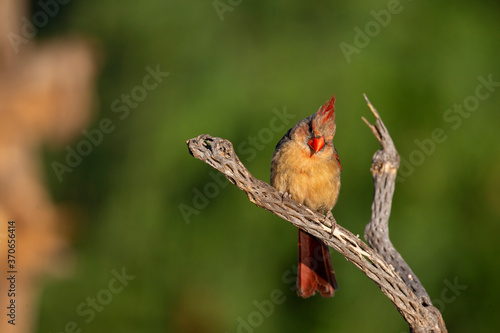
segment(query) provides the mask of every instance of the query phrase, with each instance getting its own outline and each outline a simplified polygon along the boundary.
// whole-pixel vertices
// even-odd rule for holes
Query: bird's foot
[[[280,193],[282,197],[282,202],[286,199],[292,200],[292,195],[289,193],[285,191],[286,192],[281,192],[280,190]]]
[[[331,228],[330,238],[333,238],[334,231],[336,228],[337,224],[335,219],[331,211],[327,211],[325,218],[325,222],[328,220],[330,222]]]

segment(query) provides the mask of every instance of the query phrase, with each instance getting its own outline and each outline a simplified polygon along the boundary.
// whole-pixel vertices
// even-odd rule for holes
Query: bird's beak
[[[309,140],[308,143],[308,144],[312,150],[316,153],[320,150],[321,150],[325,143],[325,140],[323,136],[322,136],[318,138],[315,137]]]

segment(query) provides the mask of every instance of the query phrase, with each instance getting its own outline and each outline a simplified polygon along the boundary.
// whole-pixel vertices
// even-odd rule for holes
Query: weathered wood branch
[[[370,124],[363,116],[362,118],[369,127],[383,148],[374,153],[371,170],[374,181],[374,197],[372,205],[372,212],[371,219],[365,228],[365,238],[368,244],[382,256],[385,261],[393,267],[399,276],[418,298],[421,305],[429,311],[429,314],[434,316],[441,332],[446,332],[445,325],[439,310],[432,305],[430,298],[425,289],[417,277],[390,241],[388,224],[391,211],[393,194],[394,194],[396,176],[400,161],[400,157],[390,136],[388,131],[376,110],[366,96],[364,95],[366,101],[373,114],[375,115],[376,121],[374,125]]]
[[[368,124],[384,149],[375,152],[372,167],[375,185],[375,194],[372,209],[372,219],[366,230],[367,238],[373,249],[348,230],[337,224],[332,233],[332,222],[320,214],[281,194],[266,182],[254,178],[240,161],[229,141],[204,134],[187,141],[190,154],[223,173],[227,179],[246,193],[250,201],[259,207],[263,208],[315,236],[340,253],[379,286],[383,293],[390,299],[409,325],[412,332],[446,332],[443,320],[438,310],[431,305],[427,293],[409,267],[392,245],[389,239],[387,222],[390,214],[396,172],[399,165],[399,157],[388,132],[378,114],[367,99],[369,105],[377,119],[375,125]]]
[[[362,118],[370,128],[382,146],[382,149],[377,151],[373,157],[371,170],[374,180],[375,188],[371,220],[367,225],[365,229],[365,238],[370,246],[374,249],[383,257],[385,261],[393,266],[403,280],[412,290],[424,306],[432,305],[430,298],[415,274],[394,247],[390,240],[389,235],[388,221],[390,216],[396,176],[400,161],[399,155],[389,134],[377,111],[366,97],[365,98],[376,119],[375,125],[371,125],[364,117]]]

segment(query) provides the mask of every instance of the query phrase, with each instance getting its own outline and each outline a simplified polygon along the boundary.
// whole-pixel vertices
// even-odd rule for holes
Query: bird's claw
[[[292,195],[289,193],[285,191],[286,192],[281,192],[280,190],[280,193],[282,197],[282,202],[286,199],[292,200],[290,199],[292,199]]]
[[[330,222],[331,227],[330,238],[333,238],[334,231],[336,228],[337,224],[335,219],[331,211],[327,211],[325,218],[325,221],[329,220]]]

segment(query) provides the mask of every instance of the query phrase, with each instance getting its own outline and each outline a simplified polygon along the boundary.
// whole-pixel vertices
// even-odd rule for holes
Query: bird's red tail
[[[299,228],[299,263],[297,281],[297,292],[300,297],[306,298],[314,295],[316,290],[324,297],[333,297],[336,289],[338,288],[328,248],[323,242]]]

